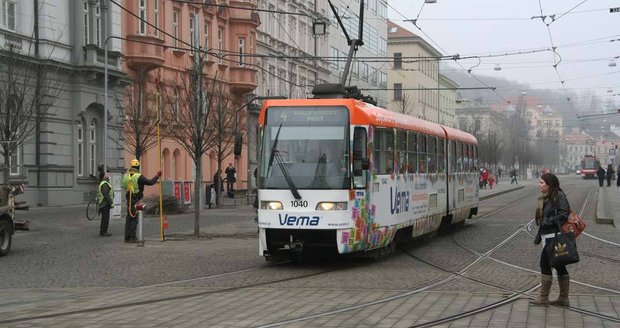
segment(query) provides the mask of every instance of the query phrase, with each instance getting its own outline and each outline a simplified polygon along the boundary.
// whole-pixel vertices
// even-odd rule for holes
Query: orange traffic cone
[[[167,216],[165,216],[167,215],[163,216],[163,228],[165,229],[169,229],[169,225]]]

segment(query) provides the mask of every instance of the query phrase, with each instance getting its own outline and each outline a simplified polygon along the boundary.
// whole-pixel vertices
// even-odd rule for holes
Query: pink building
[[[126,39],[123,43],[123,48],[125,71],[134,81],[133,89],[128,91],[125,101],[126,107],[132,103],[132,90],[135,97],[139,81],[144,81],[142,89],[153,91],[157,81],[173,81],[191,67],[195,57],[190,47],[198,47],[209,52],[203,71],[203,79],[211,79],[215,76],[224,83],[225,87],[234,99],[238,100],[237,108],[241,108],[244,104],[245,95],[253,91],[257,85],[256,78],[257,70],[254,57],[244,55],[256,53],[256,29],[260,23],[258,16],[253,10],[257,5],[257,0],[232,0],[218,1],[222,6],[217,6],[214,0],[187,1],[145,0],[126,0],[122,3],[131,13],[124,11],[122,17],[123,35]],[[193,161],[182,146],[170,138],[163,136],[162,142],[163,181],[194,181],[194,172]],[[247,138],[246,109],[240,112],[239,123],[243,137],[243,145],[241,155],[231,155],[222,162],[222,171],[230,163],[234,163],[237,170],[237,178],[236,189],[245,189],[247,185]],[[159,169],[157,144],[141,155],[142,171],[148,177],[153,176]],[[209,150],[202,160],[203,181],[211,181],[217,168],[217,160],[214,151]],[[126,166],[135,156],[125,146],[125,160]],[[153,187],[145,191],[147,195],[156,193],[157,189]]]

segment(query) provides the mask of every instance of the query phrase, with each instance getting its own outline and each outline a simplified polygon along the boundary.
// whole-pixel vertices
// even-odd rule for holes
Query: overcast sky
[[[424,0],[388,0],[388,14],[390,19],[422,37],[446,55],[481,55],[481,65],[472,69],[472,73],[484,80],[485,75],[507,78],[522,83],[529,83],[532,88],[544,88],[563,89],[554,67],[554,53],[549,51],[539,53],[489,58],[484,57],[492,54],[550,48],[555,45],[561,61],[557,68],[566,89],[575,89],[581,93],[592,90],[601,95],[620,94],[620,59],[616,59],[616,67],[608,67],[612,58],[620,55],[620,13],[610,13],[609,8],[620,7],[620,1],[604,0],[487,0],[439,0],[434,4],[423,4]],[[555,14],[555,22],[549,17],[544,21],[549,24],[551,39],[545,23],[539,18],[530,19],[534,16],[541,16],[541,5],[543,15],[550,16]],[[478,59],[460,60],[461,65],[467,69],[477,64]],[[419,15],[417,23],[421,31],[405,19],[414,19]],[[493,70],[498,63],[502,71]],[[464,70],[457,65],[450,65],[456,69]],[[620,95],[613,99],[618,102]],[[521,88],[517,85],[509,87]]]

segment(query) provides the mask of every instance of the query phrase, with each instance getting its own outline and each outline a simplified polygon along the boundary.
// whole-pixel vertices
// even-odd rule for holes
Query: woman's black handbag
[[[572,232],[568,233],[557,232],[553,240],[548,247],[548,256],[549,262],[551,267],[555,267],[562,266],[579,262],[579,255],[577,250],[576,241]]]

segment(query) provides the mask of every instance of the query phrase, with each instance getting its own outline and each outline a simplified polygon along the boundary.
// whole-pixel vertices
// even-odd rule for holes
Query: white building
[[[336,30],[329,28],[329,18],[332,14],[327,1],[309,0],[265,0],[259,2],[259,9],[269,10],[260,12],[261,24],[257,30],[258,80],[258,86],[254,93],[259,96],[285,96],[289,98],[308,98],[315,84],[327,83],[329,76],[329,63],[325,58],[328,54],[328,36]],[[320,36],[313,35],[313,25],[316,21],[327,23],[327,34]]]
[[[457,126],[457,119],[455,113],[455,91],[458,86],[446,77],[441,75],[439,69],[439,60],[442,54],[422,38],[412,32],[388,20],[388,56],[392,59],[388,67],[388,85],[390,89],[388,109],[405,113],[430,121],[453,126]]]
[[[358,50],[352,63],[347,80],[346,86],[357,86],[365,96],[372,96],[377,102],[378,106],[386,107],[388,102],[387,83],[387,73],[390,63],[384,60],[374,60],[374,58],[385,58],[387,54],[387,1],[381,0],[365,0],[363,34],[362,38],[364,43]],[[331,18],[328,53],[330,68],[329,82],[336,83],[340,81],[350,49],[347,40],[331,10],[328,15]],[[332,0],[340,18],[350,38],[358,39],[360,4],[359,0]]]
[[[40,81],[40,90],[47,88],[57,88],[47,96],[49,109],[36,126],[36,131],[19,146],[10,166],[10,183],[26,183],[26,200],[31,205],[57,205],[82,203],[97,186],[97,181],[88,175],[96,173],[96,167],[104,158],[104,91],[103,78],[105,65],[103,48],[107,35],[121,37],[120,8],[114,4],[106,8],[97,0],[49,0],[17,1],[3,0],[0,7],[3,11],[0,20],[0,55],[3,61],[16,54],[23,55],[16,65],[25,70],[44,69],[38,79],[30,79],[28,88],[35,93],[36,81]],[[125,76],[121,72],[121,44],[119,39],[109,39],[109,82],[108,103],[110,116],[108,140],[121,141],[121,146],[114,142],[107,142],[108,167],[113,171],[121,171],[123,167],[122,124],[122,111]],[[6,64],[0,67],[0,78],[6,84]]]

